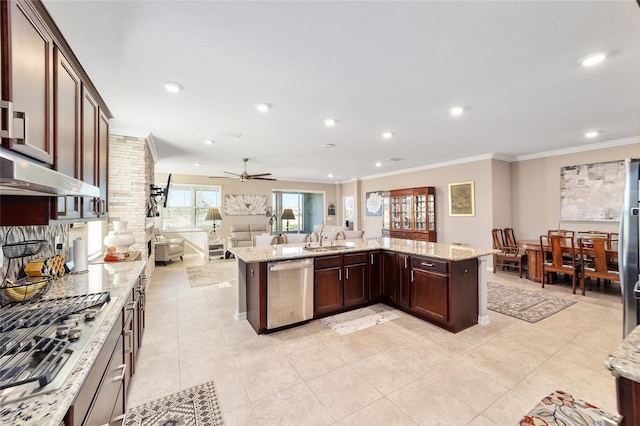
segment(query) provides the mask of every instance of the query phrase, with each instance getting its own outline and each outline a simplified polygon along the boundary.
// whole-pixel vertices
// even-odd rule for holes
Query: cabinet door
[[[401,305],[408,307],[410,306],[410,277],[411,265],[409,255],[398,253],[396,255],[396,301]]]
[[[393,302],[396,302],[396,268],[395,253],[393,252],[383,251],[381,255],[382,281],[382,293],[383,297]]]
[[[411,305],[412,310],[419,314],[429,317],[442,322],[448,322],[449,318],[448,305],[448,277],[445,275],[435,274],[417,269],[413,269],[413,275]]]
[[[374,300],[379,298],[382,294],[382,290],[381,283],[382,285],[381,268],[381,253],[378,251],[373,251],[369,253],[369,261],[368,270],[369,280],[370,296],[370,300]]]
[[[392,195],[390,198],[390,230],[401,230],[402,220],[401,222],[402,217],[401,196]]]
[[[316,270],[314,276],[314,315],[319,315],[333,312],[342,308],[344,304],[343,293],[342,270],[340,266],[331,268]]]
[[[90,93],[83,86],[82,95],[81,116],[82,172],[82,180],[87,183],[95,186],[99,186],[98,177],[98,171],[96,166],[98,162],[98,105]],[[95,217],[99,211],[98,199],[86,197],[83,200],[83,217]]]
[[[2,70],[2,100],[10,102],[4,106],[2,125],[2,146],[49,164],[53,164],[52,119],[53,39],[25,0],[1,2],[2,11],[3,29],[8,28],[10,33],[3,33]]]
[[[54,74],[54,169],[68,176],[80,178],[80,140],[79,136],[80,126],[80,108],[81,82],[79,77],[64,56],[58,49],[54,48],[55,65]],[[79,218],[81,214],[79,197],[58,197],[55,202],[57,207],[53,217],[57,219]]]
[[[412,216],[412,194],[406,194],[401,197],[402,220],[401,229],[408,231],[412,229],[412,223],[413,219]]]
[[[367,277],[367,263],[360,263],[362,264],[348,265],[344,267],[344,307],[365,304],[369,299],[369,289]]]
[[[100,199],[99,214],[103,215],[108,213],[108,172],[109,136],[109,119],[102,110],[99,111],[98,134],[98,153],[97,168],[98,184],[100,191]]]

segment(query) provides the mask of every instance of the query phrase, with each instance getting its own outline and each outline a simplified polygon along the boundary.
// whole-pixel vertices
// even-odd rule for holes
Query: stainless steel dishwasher
[[[313,305],[314,301],[313,286],[313,259],[301,259],[298,260],[269,262],[267,268],[267,329],[273,329],[300,322],[310,320],[313,316]]]

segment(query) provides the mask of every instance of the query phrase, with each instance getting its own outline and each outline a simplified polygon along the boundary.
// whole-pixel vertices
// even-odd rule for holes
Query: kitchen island
[[[629,425],[637,425],[640,421],[640,326],[637,326],[632,332],[627,335],[623,341],[613,353],[605,360],[604,365],[616,379],[617,407],[619,414],[623,416],[624,424]]]
[[[489,322],[487,306],[486,257],[497,251],[493,249],[481,249],[468,246],[389,238],[341,240],[321,248],[307,244],[292,244],[251,247],[236,247],[228,250],[236,257],[238,269],[238,280],[236,320],[248,319],[258,334],[265,331],[266,310],[264,301],[268,287],[266,269],[267,262],[311,258],[315,260],[314,305],[314,319],[380,301],[402,309],[411,314],[455,332],[477,323],[485,324]],[[358,287],[346,287],[350,272],[359,279]],[[335,280],[326,279],[332,272]]]
[[[53,282],[52,286],[42,299],[50,299],[109,291],[111,300],[103,308],[102,315],[93,325],[96,329],[89,343],[61,387],[44,394],[16,401],[2,404],[0,410],[0,424],[15,425],[59,425],[73,419],[74,415],[70,409],[81,395],[92,399],[93,395],[87,395],[86,384],[94,366],[99,358],[108,339],[115,335],[120,338],[122,331],[123,308],[130,302],[133,289],[138,283],[146,262],[142,261],[121,262],[88,266],[88,273],[82,274],[68,275]],[[123,363],[124,356],[115,360],[118,365]],[[123,371],[123,382],[127,379]],[[80,414],[76,408],[76,416]]]

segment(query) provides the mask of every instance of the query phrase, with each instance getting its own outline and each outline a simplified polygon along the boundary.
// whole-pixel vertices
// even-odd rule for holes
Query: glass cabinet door
[[[414,195],[414,222],[413,229],[416,231],[424,231],[427,229],[426,216],[426,195]]]
[[[385,229],[390,229],[390,200],[388,196],[384,196],[386,197],[383,197],[383,209],[382,213],[383,217],[383,223],[382,228]]]
[[[411,215],[412,207],[412,195],[403,195],[401,198],[402,220],[402,230],[410,230],[412,226],[412,219]]]
[[[391,230],[401,230],[401,224],[402,208],[400,202],[400,197],[393,196],[390,197],[391,217]]]
[[[428,201],[428,221],[429,231],[435,231],[435,195],[431,194],[429,194],[427,199]]]

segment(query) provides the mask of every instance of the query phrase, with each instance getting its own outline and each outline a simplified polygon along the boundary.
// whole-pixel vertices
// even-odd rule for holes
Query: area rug
[[[574,301],[544,294],[508,286],[504,286],[493,282],[488,282],[488,309],[532,323],[537,322],[558,312],[575,303]]]
[[[322,322],[341,335],[346,335],[389,321],[399,318],[401,317],[390,310],[390,309],[380,304],[370,306],[331,316],[321,319]]]
[[[558,390],[551,393],[547,396],[533,409],[520,420],[519,425],[524,426],[544,425],[555,426],[583,425],[605,426],[618,423],[619,416],[603,411],[596,406],[585,401],[574,397],[570,394]],[[607,417],[612,423],[602,419]]]
[[[200,426],[210,426],[223,425],[222,413],[215,389],[214,382],[210,382],[175,393],[171,395],[127,410],[124,422],[124,426],[175,426],[179,425]]]
[[[218,288],[229,287],[231,286],[230,281],[237,280],[236,269],[236,264],[235,260],[231,259],[229,260],[211,261],[207,266],[199,266],[187,267],[187,274],[190,286],[192,287],[209,286],[215,286]]]

